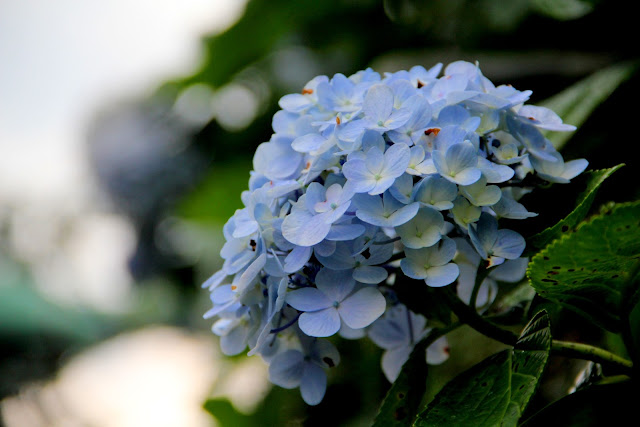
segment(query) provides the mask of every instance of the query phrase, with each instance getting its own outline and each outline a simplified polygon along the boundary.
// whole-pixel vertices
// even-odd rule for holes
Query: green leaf
[[[623,383],[591,386],[583,390],[580,390],[557,401],[543,409],[520,425],[524,427],[546,426],[581,427],[613,426],[634,425],[633,419],[637,419],[637,385],[630,381]]]
[[[413,426],[449,426],[454,425],[495,426],[500,424],[510,404],[510,396],[512,356],[512,350],[504,350],[490,357],[459,375],[450,382],[439,392],[431,403],[419,414]]]
[[[589,211],[598,190],[605,180],[624,165],[620,164],[611,168],[593,171],[589,171],[584,174],[586,178],[586,187],[579,195],[576,200],[575,207],[567,216],[552,226],[528,238],[527,239],[527,250],[528,254],[532,254],[535,250],[543,248],[552,241],[573,228],[581,221],[583,220]]]
[[[227,399],[218,398],[220,399],[210,399],[205,402],[203,406],[205,410],[215,417],[221,427],[250,427],[254,425],[251,417],[240,413],[233,406]]]
[[[243,208],[240,195],[243,191],[248,189],[249,173],[252,164],[248,161],[220,162],[214,165],[210,174],[188,195],[181,202],[177,208],[177,212],[180,217],[194,222],[224,224],[234,213],[236,209]]]
[[[554,111],[567,123],[580,127],[599,104],[606,100],[617,88],[635,72],[637,63],[623,63],[606,68],[595,73],[539,104]],[[561,149],[572,135],[572,132],[547,132],[547,136],[557,150]]]
[[[575,232],[564,236],[550,245],[532,259],[527,274],[533,286],[541,296],[571,309],[610,331],[619,331],[622,326],[623,306],[625,299],[632,295],[632,280],[640,259],[640,241],[638,231],[640,227],[640,202],[620,204],[612,210],[585,223]]]
[[[428,371],[426,360],[426,348],[450,329],[435,329],[415,346],[409,358],[405,363],[398,377],[387,393],[373,423],[373,427],[400,426],[406,426],[414,419],[426,389],[426,383]]]
[[[502,426],[515,426],[523,413],[530,399],[534,393],[547,362],[552,341],[551,337],[549,317],[545,311],[540,311],[535,315],[524,329],[513,350],[512,362],[511,391],[510,402],[502,422]]]
[[[531,0],[531,6],[538,12],[549,16],[558,20],[570,20],[579,18],[589,13],[593,10],[593,6],[589,2],[581,0]]]

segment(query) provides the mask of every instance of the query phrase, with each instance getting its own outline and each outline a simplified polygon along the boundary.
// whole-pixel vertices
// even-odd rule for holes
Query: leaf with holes
[[[528,254],[535,253],[534,249],[542,249],[552,241],[573,228],[581,221],[585,218],[592,204],[598,190],[605,180],[611,176],[616,171],[624,165],[620,164],[611,168],[593,171],[585,173],[587,180],[585,189],[579,195],[576,200],[575,207],[567,216],[552,226],[528,238],[527,239],[527,250]]]
[[[495,426],[500,424],[510,404],[511,393],[510,388],[511,382],[512,350],[504,350],[488,358],[459,375],[450,382],[439,392],[431,403],[419,414],[413,426],[449,426],[454,425]]]
[[[502,422],[502,426],[515,426],[523,413],[531,397],[534,393],[547,362],[552,341],[548,314],[544,311],[539,311],[531,320],[523,331],[514,347],[512,359],[511,389],[510,402]]]
[[[585,223],[576,231],[554,242],[532,259],[527,274],[533,286],[541,296],[576,311],[600,326],[615,332],[622,328],[623,304],[634,292],[632,279],[640,263],[640,241],[638,237],[640,229],[640,201],[618,205],[612,210]]]

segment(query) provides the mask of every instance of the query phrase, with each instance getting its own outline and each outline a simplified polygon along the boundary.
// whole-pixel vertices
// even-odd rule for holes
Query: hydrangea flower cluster
[[[496,86],[483,76],[477,64],[460,61],[448,65],[440,78],[441,64],[381,75],[368,68],[353,75],[317,76],[298,94],[285,95],[278,103],[282,109],[273,116],[273,136],[256,149],[248,191],[242,192],[243,205],[224,226],[223,268],[202,285],[210,290],[213,307],[204,318],[216,318],[212,331],[221,337],[221,350],[230,356],[249,350],[249,355],[259,354],[269,365],[270,381],[285,388],[299,388],[303,398],[310,406],[321,402],[326,390],[326,371],[341,361],[337,348],[325,338],[337,334],[352,339],[366,336],[383,349],[382,368],[389,381],[394,381],[415,344],[430,331],[426,317],[412,312],[393,295],[394,272],[425,282],[421,286],[441,287],[454,284],[461,299],[469,301],[480,261],[494,268],[480,287],[477,306],[482,311],[494,300],[498,281],[514,282],[522,279],[528,260],[521,257],[526,242],[517,232],[497,227],[499,218],[525,219],[534,215],[517,200],[529,190],[522,183],[529,173],[551,182],[565,183],[586,169],[586,159],[565,162],[540,130],[574,131],[549,109],[525,104],[532,91],[519,91],[508,85]],[[425,361],[440,364],[449,354],[445,337],[428,348]]]

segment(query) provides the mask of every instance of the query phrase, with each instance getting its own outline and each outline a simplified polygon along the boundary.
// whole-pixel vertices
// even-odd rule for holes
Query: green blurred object
[[[561,117],[565,123],[580,127],[599,105],[609,97],[621,84],[632,76],[637,71],[637,62],[617,64],[599,71],[595,73],[539,104],[552,110]],[[560,150],[573,135],[568,132],[555,132],[545,131],[546,136],[553,144],[556,149]]]

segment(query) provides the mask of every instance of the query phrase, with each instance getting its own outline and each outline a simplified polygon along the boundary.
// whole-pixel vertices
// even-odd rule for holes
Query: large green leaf
[[[551,109],[555,112],[567,123],[580,127],[594,110],[604,101],[626,80],[633,74],[637,66],[635,63],[623,63],[606,68],[595,73],[539,104],[540,105]],[[573,134],[569,132],[548,132],[547,136],[557,149],[561,149]]]
[[[445,386],[419,415],[414,424],[416,426],[449,426],[454,425],[495,426],[500,424],[510,404],[510,396],[512,356],[512,350],[504,350],[490,357],[459,375]]]
[[[592,386],[569,395],[546,407],[524,422],[522,427],[548,426],[578,427],[617,426],[636,425],[633,420],[637,420],[637,395],[638,385],[630,381],[625,383]]]
[[[548,314],[544,311],[539,311],[525,328],[514,347],[512,359],[511,393],[510,402],[502,422],[503,426],[515,426],[523,413],[530,399],[534,393],[547,362],[552,341]]]
[[[611,168],[586,172],[586,187],[578,196],[575,203],[575,208],[565,217],[552,226],[528,238],[527,239],[527,254],[534,254],[536,249],[541,249],[555,239],[573,229],[578,223],[584,219],[587,214],[600,187],[606,179],[624,165],[620,164]]]
[[[538,312],[524,329],[513,349],[497,353],[459,375],[446,385],[418,416],[414,426],[434,426],[463,425],[486,426],[515,426],[520,418],[535,391],[547,361],[551,345],[549,318],[545,311]]]
[[[532,259],[527,274],[533,286],[541,296],[574,310],[597,324],[612,331],[618,331],[622,328],[623,302],[634,293],[632,277],[640,261],[640,239],[638,239],[640,224],[640,202],[622,204],[584,224],[575,232],[564,236],[550,245]]]

